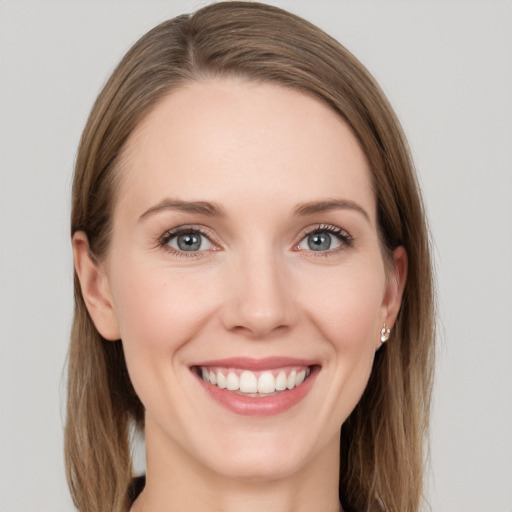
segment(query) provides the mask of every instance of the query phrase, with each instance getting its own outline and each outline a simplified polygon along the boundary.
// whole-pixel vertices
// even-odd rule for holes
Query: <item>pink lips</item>
[[[302,400],[310,390],[319,371],[318,362],[309,360],[285,357],[273,357],[263,359],[241,358],[232,358],[204,361],[198,363],[191,367],[198,381],[205,391],[218,403],[229,410],[240,415],[265,417],[279,414],[291,408]],[[290,367],[308,367],[312,370],[310,376],[300,385],[290,390],[281,391],[271,395],[262,397],[247,396],[215,386],[204,381],[198,374],[196,369],[200,367],[207,368],[219,367],[253,371],[254,372]]]

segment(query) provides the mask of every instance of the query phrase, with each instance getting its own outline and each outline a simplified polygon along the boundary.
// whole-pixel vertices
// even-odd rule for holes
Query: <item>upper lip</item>
[[[318,362],[313,360],[308,359],[294,358],[282,356],[276,356],[259,359],[244,357],[235,357],[220,359],[203,361],[190,365],[194,367],[218,367],[243,369],[253,371],[271,370],[289,366],[304,367],[312,366],[318,364]]]

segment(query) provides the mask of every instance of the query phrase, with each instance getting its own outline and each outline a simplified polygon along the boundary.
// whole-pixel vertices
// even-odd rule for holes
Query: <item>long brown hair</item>
[[[406,141],[399,123],[382,91],[362,64],[340,44],[318,28],[295,15],[269,5],[234,1],[212,4],[191,15],[182,15],[163,23],[144,35],[126,54],[102,90],[89,116],[79,147],[73,187],[71,232],[85,231],[92,256],[100,261],[108,250],[115,197],[119,156],[130,134],[159,99],[188,82],[215,76],[238,76],[255,81],[269,82],[301,91],[326,103],[348,123],[365,153],[371,169],[383,250],[388,255],[402,244],[408,253],[408,276],[400,312],[390,341],[377,353],[369,383],[360,402],[342,427],[339,496],[345,511],[364,511],[382,508],[389,512],[417,512],[422,497],[424,440],[428,427],[434,351],[434,296],[428,234],[421,197]],[[121,343],[102,339],[89,315],[75,274],[75,312],[70,344],[65,452],[68,479],[74,502],[80,511],[122,511],[130,507],[128,492],[132,471],[128,431],[131,423],[143,429],[144,410],[129,380]]]

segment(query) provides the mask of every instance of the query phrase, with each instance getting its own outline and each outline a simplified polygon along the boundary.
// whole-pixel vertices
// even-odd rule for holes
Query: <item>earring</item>
[[[391,330],[386,328],[386,324],[384,323],[383,327],[381,330],[381,334],[380,339],[382,343],[384,343],[389,340]]]

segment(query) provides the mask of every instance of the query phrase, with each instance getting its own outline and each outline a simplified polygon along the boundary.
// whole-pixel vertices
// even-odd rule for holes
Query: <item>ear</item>
[[[104,267],[93,258],[90,252],[87,235],[80,230],[73,235],[72,241],[75,271],[79,280],[83,298],[89,313],[98,331],[104,339],[115,341],[120,338],[119,326],[114,311],[111,293],[107,275]]]
[[[401,305],[402,297],[407,277],[408,262],[407,253],[403,246],[400,246],[393,251],[392,263],[388,273],[385,295],[383,303],[383,318],[382,322],[386,324],[386,328],[392,329],[397,317]]]

